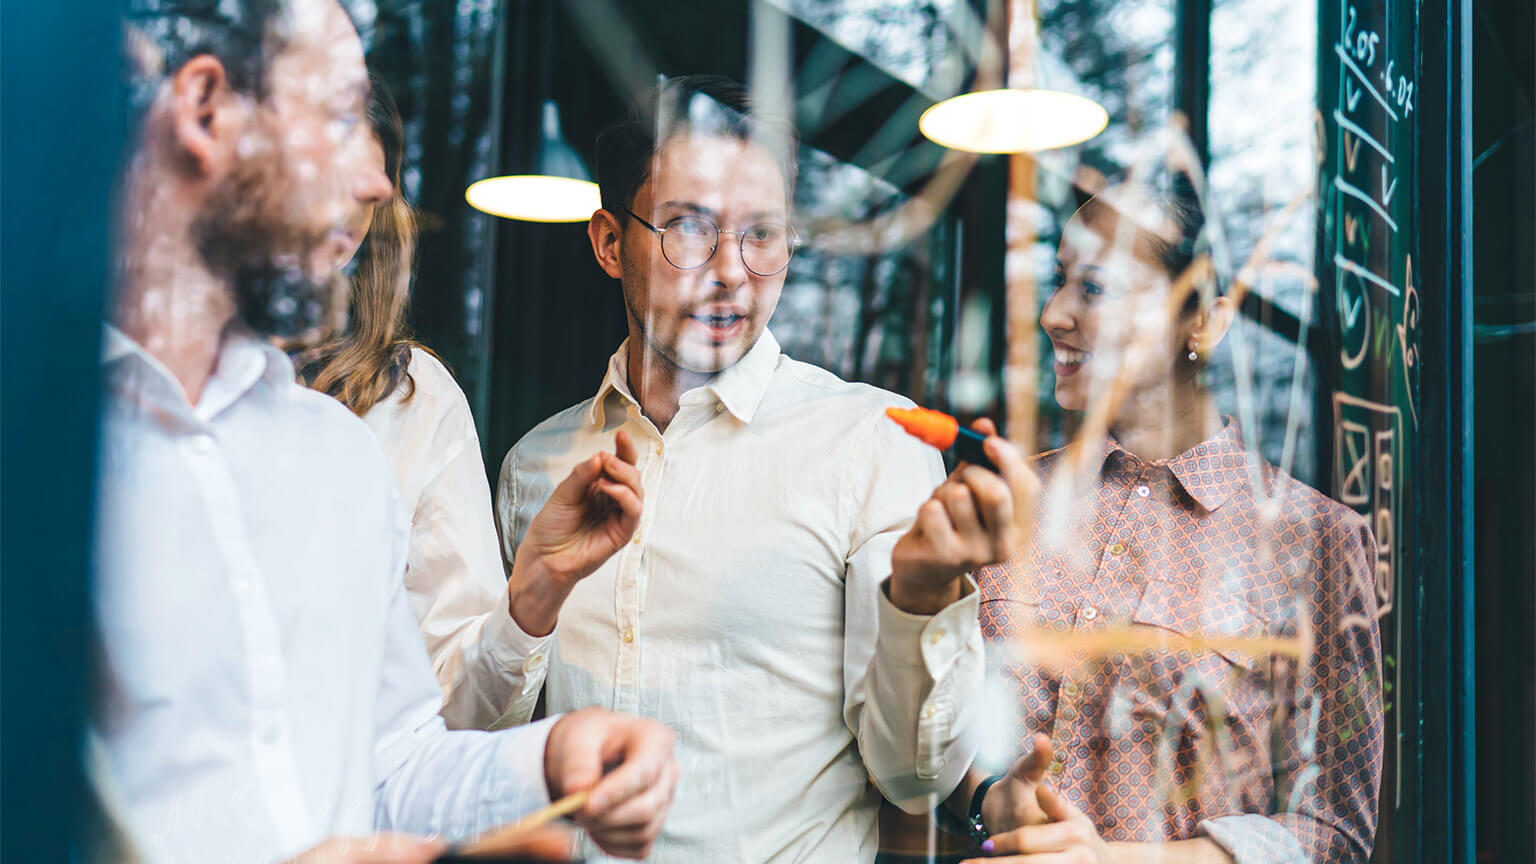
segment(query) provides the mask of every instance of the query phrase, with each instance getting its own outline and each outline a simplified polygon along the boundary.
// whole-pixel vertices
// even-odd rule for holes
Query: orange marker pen
[[[984,452],[983,446],[986,436],[962,427],[956,418],[941,412],[922,408],[902,409],[904,408],[887,408],[885,413],[911,435],[940,450],[953,449],[956,456],[964,461],[998,473],[997,468]]]

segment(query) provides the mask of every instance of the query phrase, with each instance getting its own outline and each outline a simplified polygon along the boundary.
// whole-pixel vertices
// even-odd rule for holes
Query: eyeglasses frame
[[[783,266],[769,273],[762,273],[752,268],[745,260],[744,231],[732,231],[723,229],[712,220],[700,215],[686,214],[675,217],[667,222],[664,226],[658,228],[626,207],[621,207],[623,211],[661,239],[661,250],[668,263],[679,270],[694,270],[702,268],[710,262],[718,251],[720,243],[719,238],[723,235],[733,235],[737,237],[738,254],[745,269],[754,275],[761,277],[775,276],[785,271],[793,257],[795,250],[800,244],[798,233],[793,226],[786,223],[785,227],[788,232],[788,256]],[[706,222],[715,228],[716,240],[710,254],[699,264],[687,267],[676,264],[666,255],[665,236],[671,225],[682,219],[696,219]]]

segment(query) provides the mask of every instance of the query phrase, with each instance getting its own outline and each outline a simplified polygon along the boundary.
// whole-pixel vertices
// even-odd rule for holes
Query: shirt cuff
[[[942,679],[979,633],[979,593],[971,576],[967,574],[963,577],[961,597],[933,615],[920,615],[907,612],[895,606],[890,600],[885,585],[878,593],[878,644],[889,657],[907,666],[925,669],[934,681]]]
[[[1203,820],[1197,824],[1195,834],[1207,836],[1229,854],[1236,864],[1309,864],[1309,860],[1296,837],[1283,825],[1261,814],[1248,813]]]
[[[485,640],[487,653],[500,668],[516,676],[522,676],[524,690],[537,687],[537,682],[542,682],[558,626],[547,635],[542,637],[532,636],[523,631],[507,610],[498,606],[486,624]]]
[[[915,615],[896,608],[883,590],[879,591],[878,649],[900,668],[924,671],[931,684],[917,710],[916,727],[915,775],[921,781],[938,782],[948,794],[974,756],[976,747],[967,734],[970,724],[961,721],[967,704],[980,686],[982,675],[982,639],[979,627],[979,593],[970,575],[963,576],[962,597],[931,616]]]
[[[550,805],[550,798],[545,771],[545,752],[550,731],[561,714],[527,725],[492,733],[502,737],[506,777],[524,779],[519,785],[513,805],[520,817]]]

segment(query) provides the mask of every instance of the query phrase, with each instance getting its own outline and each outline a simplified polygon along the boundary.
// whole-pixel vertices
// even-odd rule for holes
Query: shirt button
[[[1069,697],[1074,698],[1079,694],[1080,690],[1079,686],[1074,683],[1068,683],[1063,687],[1065,694]]]
[[[636,545],[640,545],[642,542],[642,533],[638,529],[634,535],[632,540],[632,544]]]
[[[923,718],[931,718],[933,713],[933,709],[931,705],[925,705],[922,710],[921,714]]]
[[[1109,547],[1110,554],[1118,556],[1122,554],[1127,550],[1124,544],[1120,542],[1116,542]]]
[[[1096,607],[1092,606],[1087,606],[1082,611],[1082,617],[1086,620],[1091,621],[1096,619],[1099,613]]]
[[[634,640],[634,633],[632,629],[626,629],[623,634],[622,638],[625,643],[632,643]]]
[[[941,627],[940,627],[933,630],[929,635],[928,640],[930,644],[938,644],[946,634],[946,631]]]
[[[1149,497],[1150,492],[1149,487],[1145,485],[1139,485],[1136,489],[1137,495],[1143,498]]]

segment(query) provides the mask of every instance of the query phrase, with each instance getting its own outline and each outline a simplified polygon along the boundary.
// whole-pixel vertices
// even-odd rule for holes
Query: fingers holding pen
[[[612,728],[602,748],[605,762],[618,765],[596,783],[578,821],[606,851],[624,857],[645,857],[657,837],[671,804],[679,771],[673,756],[674,736],[670,729],[653,721],[640,721]]]
[[[673,757],[673,732],[658,722],[588,707],[565,715],[551,729],[546,747],[546,772],[552,797],[585,790],[590,794],[575,819],[605,852],[623,857],[644,857],[657,837],[671,802],[679,771]]]
[[[997,468],[997,474],[1006,485],[1009,495],[1009,512],[1005,514],[999,508],[997,526],[1010,525],[1015,533],[1015,546],[1028,537],[1035,518],[1040,496],[1041,485],[1038,476],[1029,465],[1027,456],[1014,444],[998,434],[995,426],[990,419],[980,418],[971,426],[975,431],[988,436],[983,445],[984,452]]]

